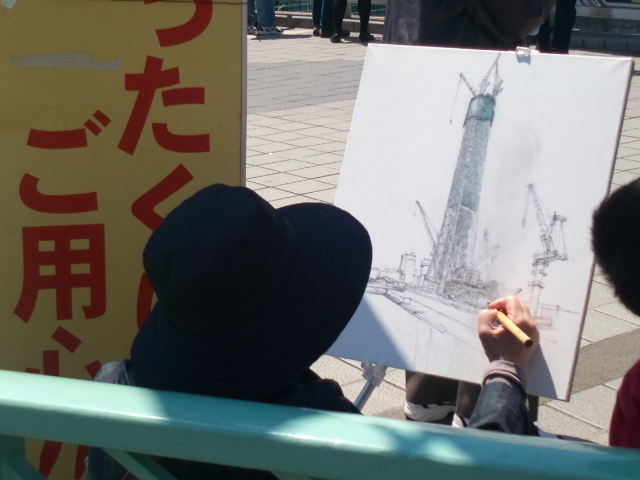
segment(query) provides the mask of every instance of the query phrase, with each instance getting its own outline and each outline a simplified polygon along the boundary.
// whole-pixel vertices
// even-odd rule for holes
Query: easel
[[[360,366],[364,369],[363,376],[367,382],[354,403],[354,405],[361,411],[376,387],[381,384],[386,374],[387,366],[383,365],[374,364],[367,362],[362,362]]]

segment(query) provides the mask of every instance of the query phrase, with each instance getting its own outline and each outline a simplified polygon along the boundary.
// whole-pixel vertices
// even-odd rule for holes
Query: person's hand
[[[478,319],[478,333],[486,354],[490,361],[505,360],[515,363],[522,367],[526,367],[533,353],[537,348],[539,341],[539,333],[535,322],[526,304],[517,297],[511,296],[496,300],[488,305],[489,309],[480,311]],[[497,311],[501,311],[535,342],[531,347],[525,347],[523,343],[501,325],[497,317]]]

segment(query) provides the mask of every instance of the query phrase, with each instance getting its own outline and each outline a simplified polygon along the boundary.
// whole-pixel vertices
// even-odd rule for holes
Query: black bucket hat
[[[305,203],[276,209],[248,188],[213,185],[200,191],[172,211],[152,235],[145,248],[143,257],[144,267],[159,299],[133,342],[131,356],[136,385],[144,387],[240,399],[259,400],[278,390],[301,374],[332,345],[353,315],[365,291],[371,264],[371,243],[365,228],[347,212],[329,204]]]

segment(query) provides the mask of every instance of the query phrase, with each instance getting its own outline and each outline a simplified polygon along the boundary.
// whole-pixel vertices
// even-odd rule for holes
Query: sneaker
[[[467,427],[470,420],[469,418],[466,418],[454,413],[453,418],[451,425],[452,427],[459,428],[465,428]]]
[[[256,26],[249,26],[247,29],[247,34],[251,34],[256,35],[258,34],[258,30]]]
[[[312,34],[313,36],[317,37],[321,35],[320,27],[314,27]]]
[[[341,38],[339,34],[335,33],[330,38],[331,43],[340,43],[342,42]]]
[[[445,402],[441,404],[420,405],[406,402],[404,408],[404,412],[407,418],[414,421],[428,423],[437,423],[445,419],[456,410],[453,402]]]
[[[282,29],[279,28],[275,26],[264,26],[260,25],[258,28],[258,34],[261,35],[278,35],[282,34]]]

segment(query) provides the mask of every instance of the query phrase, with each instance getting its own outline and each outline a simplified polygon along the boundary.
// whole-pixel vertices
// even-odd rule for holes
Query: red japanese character
[[[195,4],[195,12],[192,18],[185,24],[175,27],[164,29],[157,29],[156,32],[161,47],[168,47],[186,43],[194,39],[204,32],[211,22],[213,11],[213,0],[192,0]],[[144,4],[150,4],[166,0],[145,0]]]
[[[78,213],[98,210],[98,203],[96,192],[82,194],[66,195],[51,195],[43,194],[38,191],[38,184],[40,179],[29,174],[25,174],[21,181],[19,190],[21,199],[26,206],[33,210],[46,213]]]
[[[102,316],[106,309],[106,280],[104,224],[84,225],[23,227],[23,242],[24,272],[22,292],[14,313],[25,322],[29,321],[35,307],[39,290],[51,289],[56,290],[57,320],[72,319],[72,289],[77,288],[90,288],[91,305],[82,307],[86,318],[94,318]],[[85,273],[73,273],[73,266],[87,265],[89,271]],[[89,242],[88,248],[73,248],[73,241],[80,242]],[[47,267],[55,268],[52,274],[43,274],[41,270]],[[41,246],[51,246],[42,250]]]
[[[30,129],[27,145],[32,147],[46,149],[61,149],[82,148],[88,146],[86,131],[85,129],[76,129],[57,131]],[[99,122],[106,127],[111,121],[109,117],[98,109],[93,116]],[[90,119],[83,125],[95,135],[97,135],[101,132],[101,128]]]
[[[179,68],[173,68],[166,70],[162,70],[163,60],[155,57],[147,56],[144,73],[140,74],[125,74],[125,90],[139,92],[125,130],[119,143],[118,148],[132,155],[135,151],[148,117],[156,90],[180,84]],[[179,135],[170,133],[166,123],[153,123],[152,128],[154,137],[161,147],[170,151],[185,153],[206,152],[210,150],[209,134],[191,135]],[[167,106],[191,104],[204,104],[204,89],[199,87],[179,88],[163,92],[163,104]]]
[[[148,116],[156,90],[179,84],[180,81],[178,68],[172,68],[168,70],[162,70],[163,60],[159,58],[148,56],[146,61],[144,73],[140,74],[125,74],[125,89],[128,91],[139,91],[131,114],[125,130],[118,146],[122,150],[132,155],[135,151]]]
[[[208,134],[191,135],[179,135],[169,132],[168,128],[166,123],[153,123],[152,127],[154,136],[158,144],[165,149],[170,151],[182,153],[191,153],[206,152],[210,151],[210,143]],[[199,87],[195,88],[179,88],[163,91],[163,105],[167,106],[193,104],[204,104],[204,88]]]
[[[155,207],[175,193],[187,184],[194,178],[190,172],[181,164],[166,177],[136,200],[132,206],[132,214],[146,226],[154,231],[164,219],[154,211]]]

